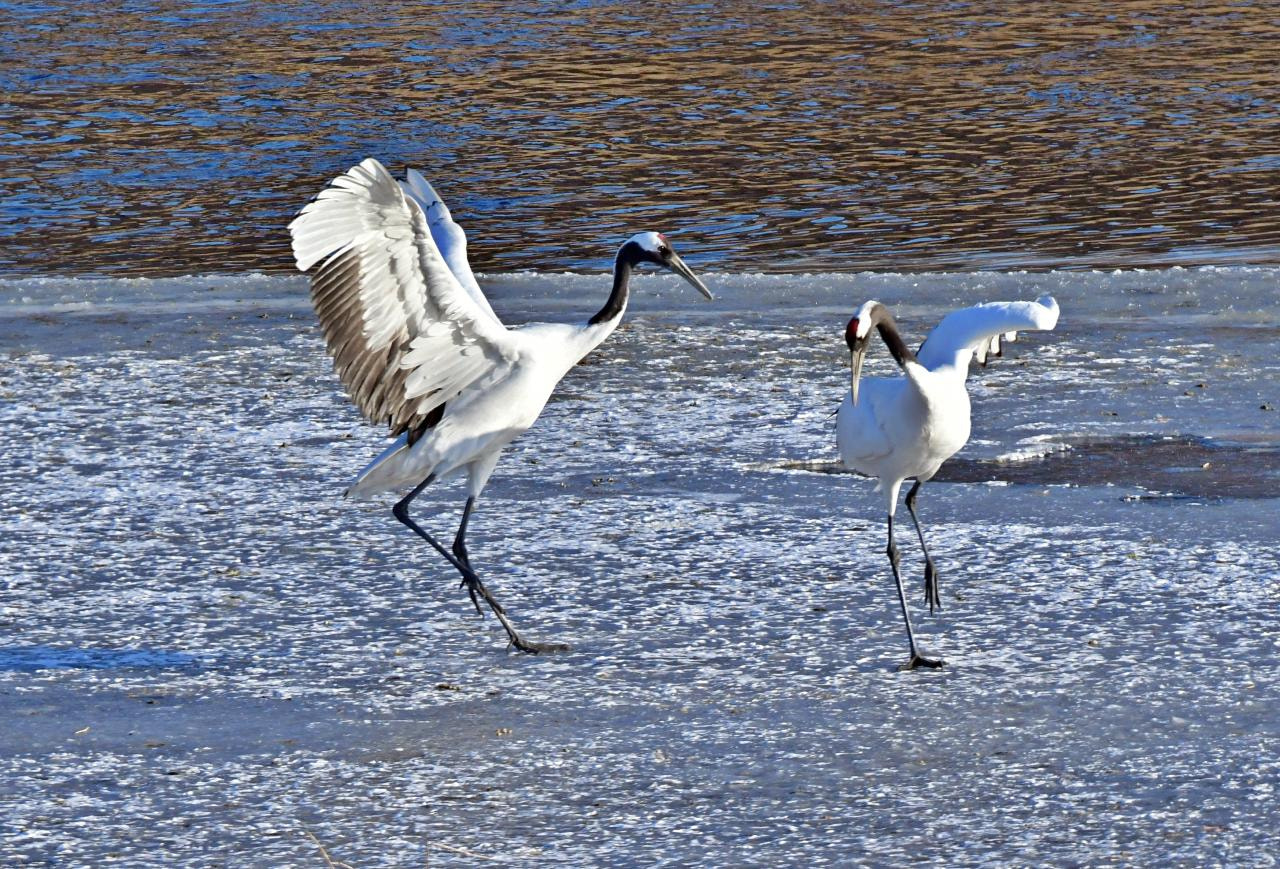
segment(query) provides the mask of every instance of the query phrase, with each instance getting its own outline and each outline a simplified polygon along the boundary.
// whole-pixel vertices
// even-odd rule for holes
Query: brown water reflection
[[[578,3],[432,3],[388,9],[348,3],[68,4],[10,7],[0,40],[0,193],[5,198],[0,267],[4,272],[171,274],[289,268],[284,223],[332,175],[366,155],[420,167],[437,181],[472,234],[474,263],[482,270],[600,268],[621,235],[640,227],[672,231],[700,266],[744,271],[898,269],[1280,261],[1276,192],[1280,185],[1280,13],[1272,3],[1135,3],[1006,4],[933,2],[753,5]]]

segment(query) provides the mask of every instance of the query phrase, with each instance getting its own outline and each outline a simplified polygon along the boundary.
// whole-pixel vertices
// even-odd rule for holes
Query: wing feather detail
[[[391,435],[417,431],[439,419],[438,409],[484,375],[516,360],[517,346],[480,291],[467,267],[463,283],[442,254],[423,206],[416,195],[407,195],[379,162],[369,158],[337,178],[297,215],[289,226],[298,269],[310,272],[312,299],[335,369],[354,403],[371,422],[389,424]]]
[[[469,264],[465,230],[453,220],[450,211],[432,185],[415,169],[407,169],[405,181],[399,182],[403,191],[409,198],[414,199],[424,212],[432,238],[446,263],[458,282],[482,311],[499,322],[477,282]]]

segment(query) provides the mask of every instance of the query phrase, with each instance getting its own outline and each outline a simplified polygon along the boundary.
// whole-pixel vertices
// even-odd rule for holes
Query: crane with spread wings
[[[837,411],[837,444],[844,466],[876,478],[887,511],[888,554],[910,644],[910,658],[903,668],[941,667],[944,661],[924,655],[916,645],[899,570],[899,557],[892,528],[902,482],[911,477],[915,480],[905,499],[925,557],[924,592],[931,611],[940,604],[935,563],[929,553],[914,504],[921,485],[932,478],[944,462],[965,445],[970,436],[971,410],[966,381],[971,359],[983,361],[1000,350],[1000,339],[1012,340],[1018,330],[1052,330],[1057,324],[1060,306],[1047,294],[1034,302],[997,302],[953,310],[932,330],[917,352],[912,352],[899,333],[889,308],[875,300],[864,303],[847,324],[844,336],[851,355],[851,388]],[[861,379],[861,370],[873,332],[878,332],[901,371],[899,376]]]
[[[630,275],[641,264],[651,264],[678,274],[710,300],[711,294],[660,232],[641,232],[622,244],[614,260],[612,291],[602,308],[583,324],[537,323],[509,329],[497,317],[473,275],[467,258],[465,234],[430,184],[413,169],[402,182],[394,179],[378,160],[367,159],[335,179],[289,224],[297,267],[310,274],[312,300],[337,373],[353,401],[370,422],[388,425],[394,442],[361,473],[347,493],[351,498],[411,489],[393,508],[394,514],[458,570],[478,612],[482,598],[503,626],[513,646],[530,653],[565,650],[564,644],[535,642],[522,637],[473,567],[464,542],[469,518],[503,448],[534,423],[560,379],[618,327],[628,302]],[[409,505],[430,483],[457,473],[467,474],[467,498],[453,546],[446,548],[409,515]]]

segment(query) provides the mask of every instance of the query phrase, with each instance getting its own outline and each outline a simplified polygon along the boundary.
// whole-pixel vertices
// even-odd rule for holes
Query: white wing
[[[995,302],[956,310],[948,314],[930,333],[917,353],[918,361],[931,371],[948,364],[967,364],[971,354],[976,351],[983,362],[989,354],[1000,352],[1000,340],[1013,341],[1017,331],[1052,330],[1056,325],[1060,307],[1050,295],[1043,295],[1035,302]]]
[[[482,308],[456,278],[436,246],[425,213],[413,197],[406,198],[398,184],[377,160],[368,159],[337,178],[298,214],[289,226],[298,269],[311,272],[312,299],[337,371],[352,399],[370,421],[389,423],[392,435],[430,425],[427,415],[483,375],[517,358],[513,339],[485,303]]]
[[[499,321],[474,276],[468,261],[466,235],[461,226],[453,221],[449,210],[433,187],[419,172],[411,168],[406,171],[406,179],[399,184],[406,195],[414,199],[424,211],[433,240],[451,271],[459,283],[471,296],[479,308],[493,318],[495,322]]]

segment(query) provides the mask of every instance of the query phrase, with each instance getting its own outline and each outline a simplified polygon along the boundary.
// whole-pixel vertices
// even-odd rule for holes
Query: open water
[[[16,865],[744,865],[1276,865],[1280,768],[1280,387],[1275,144],[1275,10],[1264,4],[1062,4],[1018,13],[987,3],[645,7],[590,3],[422,5],[391,12],[352,4],[5,4],[1,33],[0,482],[0,863]],[[507,450],[471,527],[472,557],[523,630],[575,646],[564,656],[519,656],[381,503],[349,504],[340,492],[383,443],[348,404],[330,370],[300,276],[289,272],[285,222],[330,177],[365,155],[424,169],[469,231],[482,282],[506,322],[585,319],[608,293],[602,265],[632,230],[666,230],[718,296],[709,304],[672,278],[641,277],[624,327],[565,379],[534,429]],[[918,502],[941,573],[944,610],[925,614],[914,539],[899,539],[922,644],[948,661],[942,672],[897,673],[906,649],[870,481],[833,471],[835,407],[849,385],[842,325],[867,297],[890,304],[911,344],[952,307],[1047,293],[1063,306],[1057,331],[1027,335],[970,377],[975,434]],[[429,527],[448,537],[461,507],[457,484],[430,489],[416,502]]]
[[[17,274],[167,275],[288,269],[291,261],[277,229],[330,178],[369,155],[397,170],[411,164],[436,181],[478,241],[472,256],[483,271],[598,270],[621,239],[650,226],[686,238],[697,262],[731,272],[969,269],[1280,261],[1277,223],[1280,23],[1273,3],[1073,2],[1011,6],[1000,2],[668,4],[658,8],[606,0],[512,4],[481,1],[401,4],[138,0],[88,3],[0,3],[0,202],[0,267]]]

